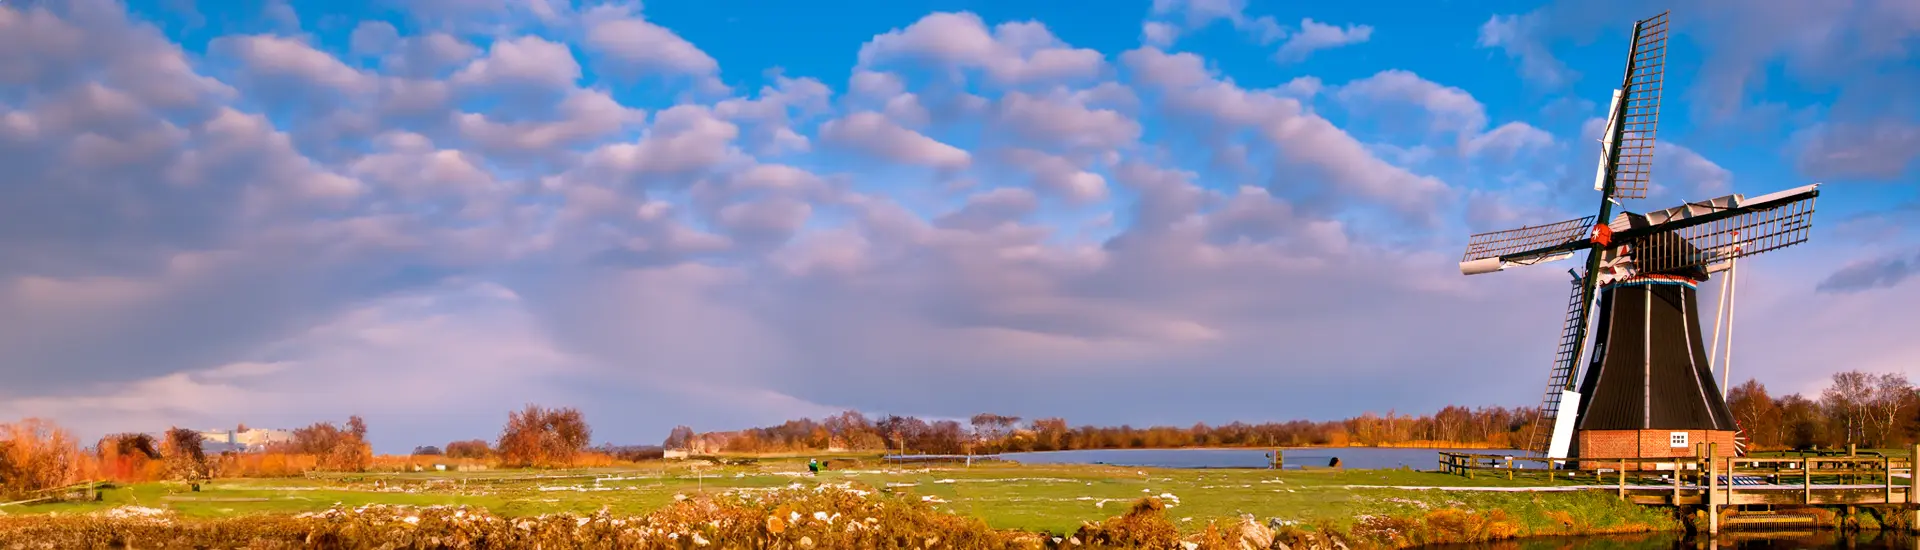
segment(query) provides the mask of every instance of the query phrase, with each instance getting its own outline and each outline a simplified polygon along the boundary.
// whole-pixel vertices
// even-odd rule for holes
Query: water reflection
[[[1486,550],[1537,550],[1584,549],[1607,550],[1696,549],[1907,549],[1920,550],[1920,539],[1909,533],[1892,531],[1863,532],[1850,535],[1829,531],[1803,532],[1727,532],[1711,538],[1704,536],[1691,537],[1677,533],[1663,533],[1585,537],[1560,537],[1528,539],[1482,544],[1431,546],[1435,548]]]

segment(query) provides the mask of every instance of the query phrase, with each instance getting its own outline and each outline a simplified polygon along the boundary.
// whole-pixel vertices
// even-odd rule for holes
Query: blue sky
[[[381,451],[495,434],[506,410],[527,402],[582,407],[601,441],[652,443],[675,424],[724,430],[843,410],[955,417],[985,411],[1107,425],[1337,418],[1369,411],[1427,412],[1445,404],[1533,406],[1558,328],[1564,266],[1462,278],[1455,263],[1469,233],[1588,215],[1603,103],[1619,81],[1633,19],[1675,10],[1653,196],[1625,206],[1639,212],[1722,195],[1825,183],[1813,244],[1756,258],[1742,277],[1735,370],[1788,391],[1813,391],[1834,370],[1912,371],[1920,348],[1910,341],[1920,248],[1920,78],[1920,9],[1895,0],[1816,4],[1437,2],[1318,4],[1185,0],[1126,2],[569,2],[562,0],[266,2],[27,0],[0,6],[0,157],[18,174],[0,181],[0,392],[0,417],[49,416],[88,435],[180,425],[297,425],[364,414]]]

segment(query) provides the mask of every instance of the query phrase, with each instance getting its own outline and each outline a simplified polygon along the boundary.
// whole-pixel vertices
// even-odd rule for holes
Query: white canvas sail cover
[[[1575,391],[1563,390],[1555,417],[1552,435],[1546,457],[1556,459],[1567,458],[1574,433],[1575,422],[1580,403],[1581,395]]]

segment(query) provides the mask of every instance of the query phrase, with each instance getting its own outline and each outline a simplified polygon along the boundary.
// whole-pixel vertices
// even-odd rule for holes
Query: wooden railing
[[[1488,474],[1513,480],[1525,477],[1558,480],[1594,479],[1594,484],[1613,485],[1619,496],[1644,504],[1679,505],[1818,504],[1917,504],[1912,490],[1916,461],[1920,456],[1920,444],[1904,456],[1849,451],[1846,455],[1747,457],[1716,457],[1714,447],[1702,445],[1694,456],[1670,457],[1578,457],[1570,459],[1467,453],[1440,452],[1440,471],[1472,478]],[[1739,485],[1739,481],[1758,477],[1766,483],[1759,485]]]

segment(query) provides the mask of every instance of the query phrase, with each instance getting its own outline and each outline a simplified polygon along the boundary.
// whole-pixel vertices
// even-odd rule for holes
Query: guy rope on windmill
[[[1720,457],[1735,453],[1737,427],[1722,392],[1713,375],[1713,361],[1720,360],[1722,335],[1730,339],[1732,310],[1727,291],[1735,260],[1805,242],[1819,183],[1754,197],[1736,194],[1640,214],[1612,209],[1624,199],[1645,199],[1649,189],[1668,35],[1668,13],[1636,22],[1623,84],[1613,92],[1595,187],[1601,194],[1598,215],[1537,226],[1473,235],[1460,265],[1463,274],[1472,275],[1565,259],[1586,251],[1585,270],[1573,270],[1565,322],[1537,421],[1526,450],[1550,458],[1589,457],[1630,458],[1695,456],[1694,443],[1714,443]],[[1722,271],[1730,274],[1722,285],[1721,315],[1716,314],[1713,357],[1704,347],[1696,293],[1699,284]]]

